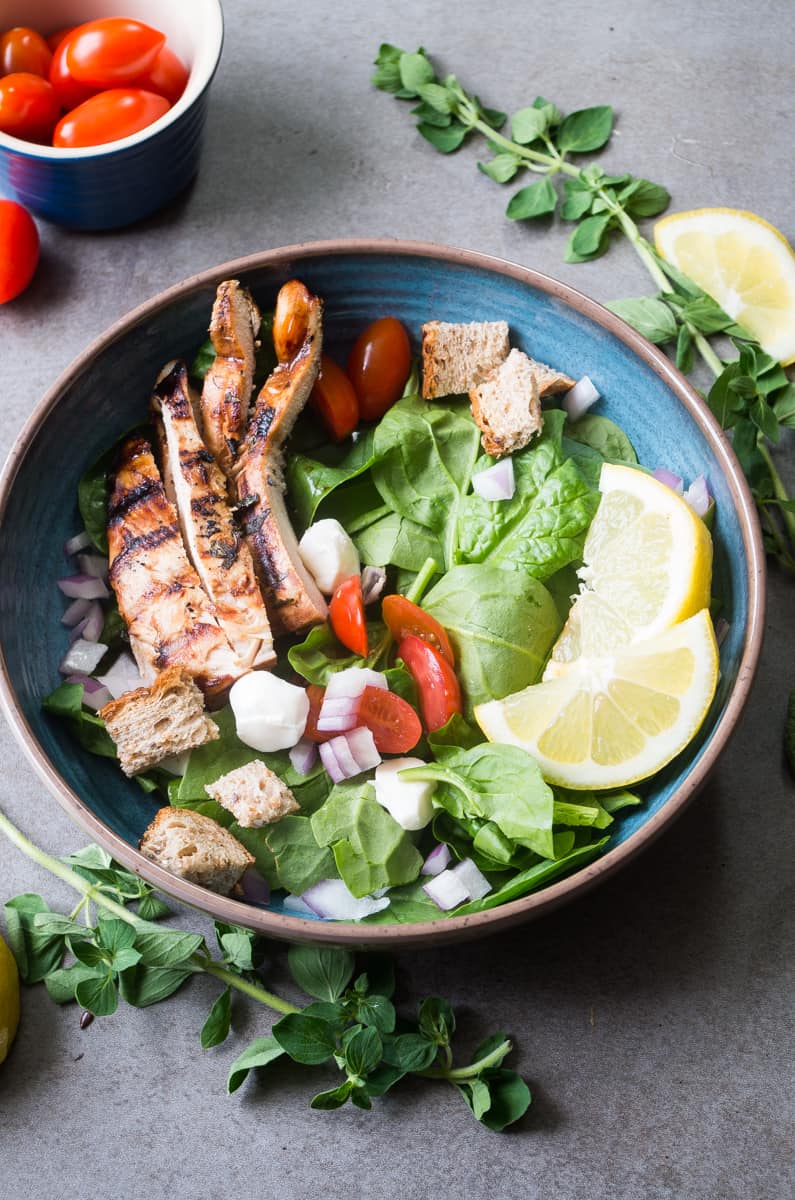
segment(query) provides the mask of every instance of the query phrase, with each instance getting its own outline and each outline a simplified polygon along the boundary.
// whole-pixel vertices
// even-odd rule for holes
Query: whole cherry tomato
[[[48,142],[60,115],[60,105],[53,89],[47,80],[38,75],[27,73],[17,73],[0,77],[0,130],[15,137],[37,142]]]
[[[65,115],[56,126],[53,138],[53,146],[65,148],[76,148],[100,145],[127,137],[148,126],[166,113],[171,107],[165,98],[140,89],[126,88],[114,88],[98,93]]]
[[[45,39],[33,29],[19,26],[6,31],[0,39],[0,76],[22,72],[34,74],[47,78],[52,57],[52,53]]]
[[[451,666],[455,666],[455,657],[448,635],[439,622],[410,600],[400,594],[393,594],[384,598],[382,605],[382,617],[396,642],[402,641],[407,635],[412,634],[428,642],[437,649]]]
[[[358,397],[361,416],[367,420],[378,420],[400,397],[409,374],[411,365],[411,354],[408,336],[402,323],[394,317],[384,317],[372,323],[360,335],[353,347],[348,360],[347,371]]]
[[[0,200],[0,305],[14,298],[26,288],[35,271],[39,256],[39,237],[35,223],[27,211],[21,205],[9,200]]]
[[[359,420],[359,407],[356,394],[346,373],[328,356],[322,355],[319,373],[310,396],[310,403],[320,416],[335,441],[341,441],[355,429]]]
[[[59,29],[46,37],[47,44],[52,53],[54,54],[67,35],[74,31],[75,26],[67,26]]]
[[[188,82],[189,72],[180,59],[165,45],[148,71],[136,78],[131,86],[139,87],[163,96],[173,105],[182,94]]]
[[[71,74],[66,61],[66,49],[68,42],[68,35],[60,43],[54,51],[49,74],[49,80],[58,98],[62,108],[69,112],[97,93],[98,89],[77,81]]]
[[[347,579],[338,587],[331,600],[329,607],[329,617],[332,628],[337,638],[344,646],[362,657],[366,657],[368,650],[368,639],[360,575],[356,575]]]
[[[398,655],[405,663],[416,683],[420,694],[420,706],[426,730],[430,732],[443,727],[454,713],[461,713],[462,707],[460,686],[453,668],[435,647],[415,635],[408,635],[398,645]]]
[[[75,80],[94,88],[113,88],[132,84],[137,77],[150,70],[165,42],[165,35],[139,21],[122,17],[105,17],[77,26],[64,41],[67,69]]]

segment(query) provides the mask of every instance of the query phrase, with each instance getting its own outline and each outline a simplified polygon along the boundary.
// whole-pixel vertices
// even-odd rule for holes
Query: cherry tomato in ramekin
[[[48,78],[52,52],[45,39],[34,30],[26,27],[18,26],[6,31],[0,39],[0,75],[5,75],[26,72]]]
[[[0,131],[22,139],[38,142],[48,142],[61,113],[59,102],[53,89],[47,80],[36,74],[21,72],[0,77]]]
[[[81,148],[103,144],[125,138],[152,124],[167,112],[171,106],[165,98],[140,89],[126,88],[115,88],[100,92],[64,116],[56,127],[53,137],[53,146],[65,148]]]
[[[74,80],[94,88],[114,88],[129,85],[140,76],[152,68],[158,55],[165,43],[165,35],[139,21],[122,17],[106,17],[77,26],[68,36],[63,43],[67,69]]]

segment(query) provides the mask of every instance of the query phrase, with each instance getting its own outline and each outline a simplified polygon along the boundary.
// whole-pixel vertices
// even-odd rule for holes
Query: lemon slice
[[[750,212],[726,208],[709,208],[673,214],[656,223],[654,231],[656,248],[660,255],[690,277],[705,291],[739,324],[755,337],[766,352],[786,365],[795,362],[795,252],[783,235],[766,221]]]
[[[15,1036],[19,1019],[20,1002],[19,997],[19,978],[16,963],[6,943],[0,938],[0,1065],[4,1061]]]
[[[519,745],[538,761],[546,781],[575,789],[599,789],[626,786],[652,775],[670,761],[690,742],[702,724],[714,696],[718,678],[718,652],[709,611],[705,609],[656,637],[622,647],[603,657],[580,656],[562,677],[533,685],[504,699],[476,706],[475,717],[489,741]]]

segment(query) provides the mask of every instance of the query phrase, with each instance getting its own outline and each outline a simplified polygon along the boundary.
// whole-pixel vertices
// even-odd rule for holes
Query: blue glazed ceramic
[[[268,252],[224,265],[171,289],[124,318],[77,360],[42,401],[11,454],[0,487],[0,644],[3,658],[0,696],[16,733],[50,790],[92,837],[157,886],[222,919],[249,925],[272,936],[370,944],[413,943],[467,936],[529,918],[588,888],[638,852],[676,815],[701,784],[730,735],[747,696],[761,644],[764,610],[764,557],[752,501],[740,469],[720,428],[693,390],[662,354],[601,306],[565,286],[529,270],[472,253],[427,245],[380,241],[323,243]],[[226,277],[243,279],[265,310],[271,306],[280,284],[295,275],[326,300],[326,347],[342,362],[358,332],[374,318],[392,313],[402,319],[417,343],[421,323],[434,318],[453,322],[507,319],[515,345],[575,377],[588,373],[602,395],[596,409],[619,423],[632,439],[643,465],[663,465],[688,479],[706,473],[716,499],[714,592],[721,597],[730,629],[721,649],[721,680],[713,708],[697,740],[662,774],[643,789],[647,803],[616,823],[609,851],[595,863],[543,891],[487,913],[415,926],[362,927],[317,923],[246,906],[175,879],[142,858],[134,847],[159,804],[121,776],[114,764],[81,751],[61,724],[43,715],[39,700],[55,686],[68,635],[60,622],[64,604],[54,582],[68,570],[62,543],[81,528],[75,486],[87,467],[126,430],[143,419],[152,383],[163,363],[176,356],[191,357],[205,337],[216,284]]]
[[[167,44],[191,70],[183,97],[158,121],[131,137],[107,145],[76,150],[40,146],[0,133],[0,196],[18,201],[38,215],[69,228],[98,231],[128,225],[156,212],[187,186],[198,169],[210,84],[220,57],[224,26],[218,0],[87,0],[0,0],[0,29],[25,24],[45,33],[100,17],[121,15],[141,20],[167,34]]]

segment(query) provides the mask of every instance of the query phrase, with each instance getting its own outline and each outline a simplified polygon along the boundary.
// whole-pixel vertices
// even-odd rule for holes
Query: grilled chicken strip
[[[275,659],[270,625],[257,580],[250,550],[235,524],[227,498],[226,480],[201,437],[195,419],[187,368],[182,361],[167,364],[159,378],[152,397],[152,407],[157,424],[162,428],[161,442],[174,488],[174,499],[186,549],[201,582],[214,607],[215,617],[226,635],[241,665],[249,669],[270,665]]]
[[[255,344],[260,325],[260,313],[249,292],[234,279],[219,283],[212,312],[209,332],[216,356],[204,379],[201,400],[204,440],[226,476],[231,479],[233,465],[248,422],[255,364]]]
[[[131,436],[122,444],[116,464],[109,505],[108,534],[111,584],[129,633],[132,651],[145,682],[152,683],[157,673],[170,665],[182,665],[193,677],[209,702],[222,703],[228,687],[245,672],[214,614],[213,607],[187,557],[180,534],[176,511],[167,499],[150,445],[143,437]]]
[[[324,599],[301,561],[297,540],[285,507],[282,456],[282,447],[309,396],[319,368],[322,339],[322,302],[295,279],[283,285],[278,295],[274,320],[274,344],[279,362],[259,394],[234,473],[238,501],[245,507],[244,527],[274,633],[296,632],[326,619],[328,610]]]

